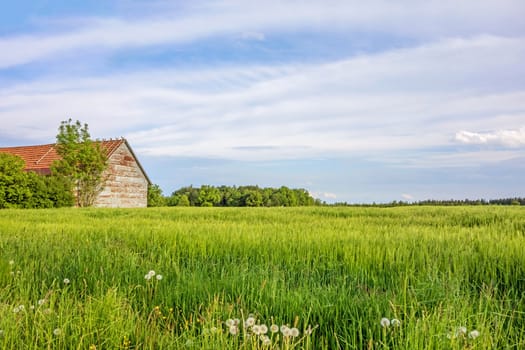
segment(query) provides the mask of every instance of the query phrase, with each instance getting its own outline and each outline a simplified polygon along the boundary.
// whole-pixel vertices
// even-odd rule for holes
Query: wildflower
[[[229,327],[229,333],[233,335],[237,335],[238,333],[238,327],[234,325],[233,325]]]
[[[244,325],[245,325],[245,329],[246,328],[253,326],[255,323],[255,318],[252,316],[251,316],[247,318]]]
[[[150,270],[148,273],[148,275],[150,275],[152,277],[156,275],[156,272],[154,270]]]
[[[162,281],[163,276],[161,274],[157,274],[159,275],[156,275],[156,279],[160,281],[161,279]]]
[[[53,330],[53,334],[56,336],[58,336],[62,334],[62,330],[59,328],[57,328]]]
[[[29,309],[32,310],[36,309],[35,308],[35,306],[34,305],[30,305]]]
[[[292,337],[296,337],[299,336],[300,333],[298,329],[294,327],[295,328],[291,328],[290,330],[290,334]]]
[[[480,333],[479,331],[475,330],[474,330],[470,332],[468,336],[469,338],[474,339],[478,337],[479,337]]]
[[[380,322],[381,326],[384,328],[385,328],[389,327],[391,322],[390,321],[388,318],[383,317]]]
[[[265,324],[261,324],[260,327],[260,333],[262,334],[266,334],[268,332],[268,328]]]
[[[19,307],[18,306],[14,308],[13,309],[13,313],[19,313],[21,311]]]
[[[38,300],[37,304],[40,306],[44,304],[46,300],[45,299],[41,299],[39,300]]]
[[[283,324],[280,328],[281,333],[285,333],[285,331],[287,331],[289,329],[288,326],[284,325]]]
[[[273,333],[277,333],[279,330],[279,326],[275,324],[272,324],[270,327],[270,331]]]
[[[19,305],[19,307],[20,311],[24,311],[25,310],[25,306],[23,304]]]
[[[63,283],[67,285],[68,283],[69,285],[70,281],[68,278],[64,278]]]
[[[281,329],[281,331],[284,337],[287,337],[292,336],[292,329],[290,329],[290,328],[286,326],[282,326]]]
[[[147,280],[149,280],[153,277],[149,274],[147,274],[143,277]]]
[[[235,324],[234,325],[234,320],[232,319],[228,319],[225,321],[225,325],[228,327],[234,326]]]
[[[268,346],[271,345],[271,340],[268,336],[264,335],[260,338],[262,342],[262,343],[264,346]]]
[[[401,321],[397,319],[395,319],[395,318],[390,321],[390,322],[393,327],[399,327],[401,325]]]
[[[465,335],[467,332],[467,328],[463,326],[459,327],[456,333],[456,335]]]
[[[253,325],[252,330],[252,331],[255,335],[259,335],[261,334],[260,330],[260,326],[258,325]]]

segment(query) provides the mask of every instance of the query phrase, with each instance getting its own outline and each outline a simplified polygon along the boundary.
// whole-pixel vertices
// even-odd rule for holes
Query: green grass
[[[0,348],[9,349],[381,349],[525,349],[525,209],[520,207],[415,207],[393,208],[312,208],[206,208],[11,210],[0,210]],[[268,333],[270,345],[253,335],[253,328],[244,328],[241,324],[251,316],[260,324],[296,327],[300,332],[299,337],[287,337],[280,333]],[[401,320],[400,326],[381,327],[380,320],[384,317]],[[239,319],[238,335],[230,335],[227,319]],[[153,269],[164,278],[146,280],[144,275]],[[468,336],[474,329],[480,333],[475,339]],[[459,327],[466,327],[467,333],[458,332]]]

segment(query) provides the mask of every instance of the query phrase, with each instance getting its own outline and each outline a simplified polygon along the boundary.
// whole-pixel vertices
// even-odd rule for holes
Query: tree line
[[[298,206],[310,206],[323,204],[319,200],[315,199],[304,189],[293,189],[283,186],[277,188],[253,186],[218,186],[204,185],[199,187],[187,186],[174,191],[170,196],[163,196],[161,190],[157,184],[150,187],[148,195],[148,206],[184,206],[207,207],[276,207],[283,206],[287,207]]]

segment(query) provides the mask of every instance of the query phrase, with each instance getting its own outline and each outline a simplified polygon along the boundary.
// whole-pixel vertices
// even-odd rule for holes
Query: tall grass
[[[175,208],[127,210],[119,209],[0,210],[0,348],[7,349],[238,349],[295,348],[318,349],[525,349],[525,211],[518,207],[410,207],[398,208]],[[299,337],[267,331],[269,343],[254,334],[254,328],[242,323],[251,317],[255,324],[286,326],[299,329]],[[380,321],[384,318],[401,320],[399,324],[382,327]],[[236,335],[230,334],[230,321],[239,319]],[[144,278],[151,269],[157,273],[149,279]]]

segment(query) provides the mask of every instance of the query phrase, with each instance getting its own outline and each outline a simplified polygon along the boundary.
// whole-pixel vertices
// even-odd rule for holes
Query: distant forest
[[[158,186],[154,185],[150,190],[148,200],[149,206],[186,206],[209,207],[213,206],[218,207],[271,207],[282,206],[286,207],[305,206],[322,205],[323,203],[319,200],[314,199],[305,189],[291,189],[285,186],[277,188],[262,188],[258,186],[218,186],[218,187],[206,185],[199,187],[190,186],[181,188],[173,192],[170,196],[164,197]]]
[[[365,206],[369,207],[420,206],[424,205],[435,206],[487,205],[525,205],[525,198],[510,198],[486,200],[482,199],[472,200],[468,199],[458,200],[453,199],[447,200],[426,200],[414,202],[395,201],[387,203],[356,204],[344,202],[328,203],[312,197],[306,189],[294,189],[283,186],[276,188],[267,187],[263,188],[255,185],[247,186],[216,186],[204,185],[200,187],[186,186],[175,191],[169,196],[163,196],[161,190],[158,185],[152,185],[149,190],[148,206],[187,206],[204,207],[208,206],[225,207],[271,207],[282,206],[286,207],[303,206]]]

